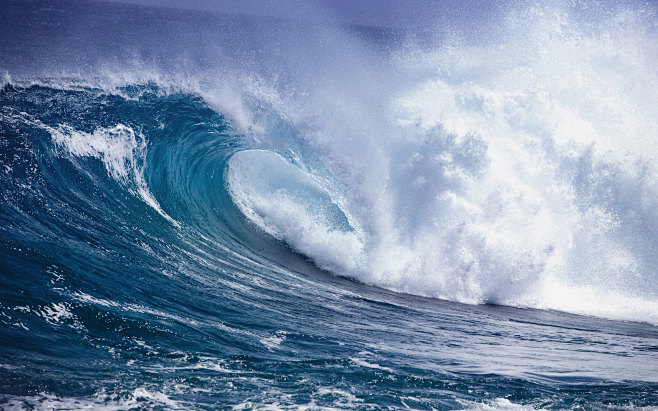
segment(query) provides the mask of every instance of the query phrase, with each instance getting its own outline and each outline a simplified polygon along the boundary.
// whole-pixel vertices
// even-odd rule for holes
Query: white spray
[[[301,137],[302,159],[311,168],[330,173],[345,212],[363,232],[363,246],[305,248],[293,241],[291,245],[337,273],[395,290],[470,303],[494,303],[554,309],[615,318],[640,319],[658,324],[658,284],[656,280],[658,237],[658,93],[658,41],[654,9],[619,9],[588,24],[580,23],[568,8],[538,6],[510,12],[500,25],[505,33],[471,45],[454,35],[434,46],[409,46],[391,55],[388,68],[372,67],[359,43],[341,38],[344,59],[336,68],[320,70],[317,79],[301,93],[288,98],[247,90],[297,127]],[[264,215],[271,226],[300,225],[303,212],[288,216]],[[279,148],[264,126],[263,147]],[[238,198],[243,211],[251,206]],[[356,254],[340,250],[361,250]]]

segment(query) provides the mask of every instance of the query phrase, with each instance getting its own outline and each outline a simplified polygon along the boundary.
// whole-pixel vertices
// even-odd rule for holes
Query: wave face
[[[299,11],[216,10],[212,12],[97,3],[11,2],[0,12],[3,80],[0,100],[0,403],[10,408],[180,408],[237,407],[520,409],[527,407],[637,407],[657,405],[658,245],[658,30],[655,6],[633,3],[595,8],[588,3],[488,7],[467,3],[449,9],[417,2],[417,11],[395,9],[370,16],[366,26],[355,24],[353,7],[310,3]],[[414,13],[425,15],[416,28]]]

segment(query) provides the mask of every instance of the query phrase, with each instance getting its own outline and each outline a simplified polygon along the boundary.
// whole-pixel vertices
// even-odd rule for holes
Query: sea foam
[[[363,248],[350,245],[345,253],[328,229],[301,229],[314,236],[297,235],[301,222],[320,221],[322,217],[310,216],[276,193],[237,193],[236,184],[229,184],[240,209],[263,229],[336,273],[399,291],[471,303],[491,303],[545,308],[658,323],[655,252],[658,238],[658,147],[657,122],[658,76],[653,68],[658,51],[652,10],[619,9],[581,24],[578,7],[534,6],[511,12],[499,22],[506,28],[484,27],[493,34],[484,44],[471,44],[457,33],[433,44],[411,45],[389,54],[388,68],[374,67],[379,83],[374,88],[368,71],[370,56],[359,59],[360,45],[347,42],[344,51],[349,57],[338,68],[318,69],[322,75],[344,80],[327,87],[320,81],[303,95],[246,92],[297,129],[300,161],[310,172],[330,174],[344,211],[363,231]],[[279,134],[264,126],[265,133],[257,133],[263,147],[286,153],[275,141]],[[289,170],[291,185],[300,180],[299,171]],[[265,154],[251,162],[265,164]]]

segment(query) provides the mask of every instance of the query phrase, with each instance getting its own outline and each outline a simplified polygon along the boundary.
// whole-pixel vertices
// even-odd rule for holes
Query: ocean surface
[[[177,10],[171,2],[4,1],[0,5],[0,409],[441,409],[510,410],[551,409],[658,410],[658,9],[654,3],[590,1],[454,2],[192,2]]]

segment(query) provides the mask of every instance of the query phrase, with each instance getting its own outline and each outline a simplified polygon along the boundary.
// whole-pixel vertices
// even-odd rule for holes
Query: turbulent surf
[[[10,409],[72,408],[143,409],[271,408],[338,409],[628,409],[658,406],[658,88],[658,10],[650,3],[563,2],[510,4],[395,2],[279,4],[196,4],[186,9],[170,8],[168,3],[11,1],[0,9],[0,404]]]

